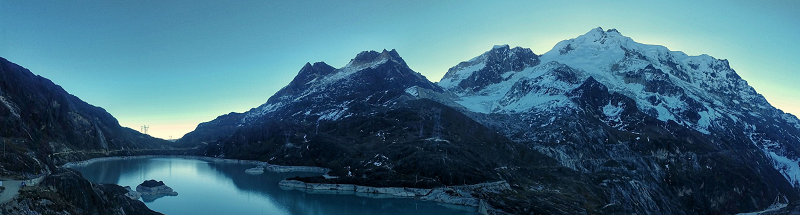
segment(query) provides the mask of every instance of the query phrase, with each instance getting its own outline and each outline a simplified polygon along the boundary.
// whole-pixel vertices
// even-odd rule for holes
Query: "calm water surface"
[[[339,214],[407,214],[412,215],[434,214],[438,215],[459,214],[476,214],[474,208],[446,205],[409,199],[387,198],[369,198],[346,194],[314,194],[296,190],[284,190],[277,185],[280,180],[291,177],[318,175],[311,173],[276,173],[266,172],[260,175],[250,175],[245,173],[245,169],[255,167],[255,165],[221,163],[179,158],[135,158],[133,159],[106,161],[75,168],[82,173],[85,178],[96,183],[111,183],[134,188],[144,180],[153,179],[162,181],[180,194],[176,196],[166,196],[144,204],[152,209],[167,214],[311,214],[316,215]]]

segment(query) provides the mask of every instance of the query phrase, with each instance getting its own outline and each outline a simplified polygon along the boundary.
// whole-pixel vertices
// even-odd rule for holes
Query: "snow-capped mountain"
[[[210,122],[201,123],[195,131],[191,132],[182,138],[183,142],[192,142],[213,141],[230,134],[240,127],[273,119],[282,120],[300,120],[316,124],[327,121],[334,121],[352,116],[363,106],[387,106],[395,104],[398,100],[408,96],[405,91],[418,89],[439,92],[443,92],[439,87],[429,81],[422,75],[411,70],[395,50],[381,52],[369,51],[361,52],[345,66],[337,69],[323,62],[311,63],[304,65],[295,78],[286,86],[280,90],[265,103],[244,113],[232,113],[221,116]]]
[[[322,166],[332,170],[329,174],[338,178],[305,178],[313,182],[381,186],[426,187],[478,183],[503,180],[511,185],[509,191],[486,190],[465,195],[481,198],[493,207],[512,213],[578,214],[587,213],[702,214],[751,212],[800,200],[800,156],[800,125],[797,118],[774,108],[731,69],[726,61],[706,56],[688,56],[661,46],[640,44],[614,30],[597,28],[584,35],[558,43],[550,52],[540,55],[522,47],[496,46],[483,54],[455,66],[436,84],[410,69],[396,51],[362,52],[340,69],[321,62],[306,64],[292,81],[263,104],[244,113],[231,113],[200,125],[179,141],[186,143],[203,143],[205,156],[264,160],[275,164]]]
[[[415,86],[431,90],[442,91],[437,86],[431,83],[422,75],[411,70],[395,50],[388,51],[384,50],[380,52],[370,51],[361,52],[344,67],[336,69],[322,62],[312,64],[308,63],[303,67],[293,81],[279,91],[264,104],[253,110],[247,112],[241,123],[245,124],[290,104],[306,103],[310,106],[303,106],[304,112],[284,113],[293,115],[314,116],[319,120],[336,120],[353,114],[348,112],[351,103],[355,100],[362,100],[369,104],[392,105],[397,97],[404,94],[405,89]]]
[[[619,200],[608,204],[621,204],[636,211],[663,211],[674,213],[676,209],[664,205],[677,204],[685,206],[700,203],[689,198],[701,191],[719,194],[716,201],[707,201],[709,212],[717,211],[740,212],[762,208],[777,197],[795,199],[800,188],[800,150],[800,125],[796,117],[773,107],[731,69],[727,61],[705,55],[691,56],[659,46],[638,43],[614,30],[596,28],[584,35],[560,42],[550,51],[541,55],[519,55],[531,51],[519,47],[509,50],[507,46],[497,46],[484,54],[451,68],[438,84],[461,98],[456,103],[473,113],[473,118],[500,131],[517,142],[527,142],[534,148],[559,160],[563,165],[582,172],[599,175],[608,170],[608,162],[636,168],[638,172],[624,174],[633,179],[611,177],[609,181],[624,181],[615,185],[604,181],[603,185],[612,187],[612,195],[622,195],[638,204]],[[749,182],[731,184],[712,178],[702,178],[705,174],[734,175],[730,171],[741,171],[737,176]],[[744,193],[760,193],[758,199],[770,200],[735,204],[738,210],[727,209],[729,203],[755,198]],[[725,184],[728,188],[710,189],[702,182]],[[778,182],[770,174],[779,173],[785,180]],[[674,181],[674,174],[681,174],[685,181]],[[736,195],[725,194],[725,189],[736,189]],[[472,80],[490,80],[477,83]],[[638,191],[638,196],[628,196]]]
[[[244,113],[231,113],[199,125],[197,129],[183,137],[180,142],[207,143],[206,156],[264,160],[275,164],[320,166],[332,169],[329,174],[341,177],[329,183],[352,183],[364,185],[424,187],[460,184],[473,184],[501,180],[494,170],[504,163],[515,163],[507,156],[515,146],[506,138],[478,123],[457,110],[427,98],[447,99],[447,95],[443,89],[409,68],[395,50],[378,52],[372,51],[361,52],[345,66],[337,69],[322,62],[306,64],[292,81],[263,104]],[[531,150],[530,158],[537,157],[555,163],[555,161]],[[475,156],[476,152],[491,152],[485,155]]]

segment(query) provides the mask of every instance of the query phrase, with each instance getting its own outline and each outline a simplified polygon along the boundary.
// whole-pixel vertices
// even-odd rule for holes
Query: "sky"
[[[529,48],[536,54],[544,54],[560,41],[577,37],[597,27],[612,28],[640,43],[662,45],[674,51],[682,51],[690,55],[707,54],[719,59],[728,59],[732,68],[774,106],[795,115],[800,114],[800,1],[593,1],[427,1],[226,1],[206,0],[134,1],[98,0],[58,1],[0,0],[0,56],[29,69],[34,73],[49,79],[88,103],[104,108],[118,119],[121,125],[139,130],[142,125],[149,125],[149,135],[161,138],[179,138],[201,123],[231,112],[243,112],[265,103],[270,96],[290,82],[305,63],[323,61],[335,67],[342,67],[360,51],[371,50],[396,49],[410,67],[434,82],[438,81],[450,67],[479,55],[499,44]]]

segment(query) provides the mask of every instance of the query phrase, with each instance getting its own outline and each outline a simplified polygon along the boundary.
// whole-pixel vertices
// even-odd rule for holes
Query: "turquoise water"
[[[85,166],[74,168],[82,173],[84,177],[95,183],[112,183],[134,188],[144,180],[153,179],[162,181],[180,194],[176,196],[166,196],[144,203],[152,209],[167,214],[291,214],[295,215],[362,214],[411,214],[415,215],[434,214],[438,215],[461,214],[476,214],[475,208],[448,205],[403,198],[370,198],[347,194],[324,194],[308,193],[297,190],[285,190],[276,185],[280,180],[291,177],[318,175],[313,173],[278,173],[266,172],[260,175],[245,174],[245,169],[255,167],[255,165],[210,162],[192,159],[172,158],[137,158],[125,160],[117,160],[98,162]]]

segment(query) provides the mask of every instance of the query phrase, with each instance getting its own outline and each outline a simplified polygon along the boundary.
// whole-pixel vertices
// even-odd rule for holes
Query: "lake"
[[[351,214],[407,214],[412,215],[434,214],[438,215],[461,214],[477,214],[475,207],[448,205],[405,198],[370,198],[347,194],[329,194],[307,193],[303,191],[283,189],[276,184],[283,179],[296,176],[307,176],[320,175],[316,173],[275,173],[266,171],[260,175],[252,175],[245,173],[246,169],[256,166],[252,164],[244,164],[206,161],[180,158],[130,158],[132,159],[101,161],[73,168],[82,173],[85,178],[94,183],[111,183],[134,188],[145,180],[152,179],[162,181],[177,192],[179,196],[166,196],[145,203],[150,209],[167,214],[281,214],[304,215]]]

